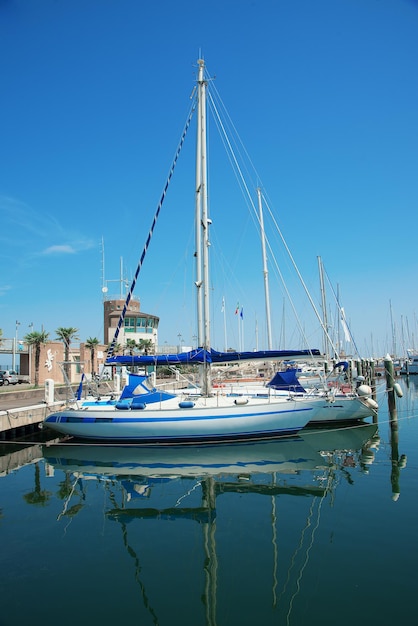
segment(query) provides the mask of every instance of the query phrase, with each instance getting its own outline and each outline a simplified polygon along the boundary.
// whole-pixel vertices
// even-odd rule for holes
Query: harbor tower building
[[[159,317],[144,312],[140,310],[140,302],[138,298],[132,297],[128,306],[123,325],[119,332],[118,343],[124,347],[129,339],[138,342],[141,340],[149,340],[153,343],[151,349],[154,353],[158,342],[158,331]],[[104,343],[109,344],[113,339],[115,331],[119,321],[121,312],[126,304],[124,299],[110,299],[105,298],[103,303],[104,307]]]

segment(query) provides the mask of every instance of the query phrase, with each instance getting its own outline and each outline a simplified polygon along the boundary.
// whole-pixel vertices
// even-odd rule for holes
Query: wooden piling
[[[387,355],[384,360],[385,373],[386,381],[386,385],[388,396],[388,404],[390,416],[392,411],[396,411],[396,405],[395,394],[394,390],[395,380],[394,365],[390,355]]]
[[[390,422],[391,442],[391,463],[392,467],[391,472],[392,497],[393,501],[397,501],[400,496],[400,469],[406,465],[406,455],[399,456],[399,441],[398,420],[396,403],[395,380],[395,374],[393,362],[390,356],[387,355],[384,362],[385,368],[387,392],[388,392],[388,402]]]

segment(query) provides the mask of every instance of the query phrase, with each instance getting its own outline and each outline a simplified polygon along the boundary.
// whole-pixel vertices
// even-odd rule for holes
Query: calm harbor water
[[[328,625],[409,623],[416,609],[416,577],[418,510],[418,377],[399,380],[405,396],[397,401],[397,423],[390,423],[384,382],[379,383],[379,423],[358,427],[309,430],[292,439],[266,443],[177,448],[62,445],[55,439],[47,444],[1,445],[3,472],[0,477],[0,527],[2,563],[0,581],[3,597],[0,626],[28,623],[37,626],[53,620],[64,626],[76,624],[181,626]]]

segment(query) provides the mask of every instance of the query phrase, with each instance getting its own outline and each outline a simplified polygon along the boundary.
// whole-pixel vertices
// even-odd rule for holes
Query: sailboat
[[[212,386],[211,368],[213,363],[238,362],[257,359],[265,361],[319,357],[320,353],[318,349],[245,352],[218,352],[211,347],[209,292],[209,232],[206,143],[206,97],[207,81],[204,61],[199,59],[195,109],[197,113],[195,209],[196,274],[195,279],[198,328],[198,348],[185,353],[172,355],[114,356],[113,352],[157,219],[189,122],[187,123],[159,205],[156,213],[106,360],[106,364],[132,366],[178,364],[197,364],[199,369],[199,393],[192,393],[185,397],[153,390],[148,393],[139,389],[133,392],[129,402],[112,402],[106,406],[72,407],[47,415],[43,424],[57,432],[79,438],[103,441],[125,441],[178,444],[186,443],[268,439],[295,434],[310,422],[319,420],[324,411],[327,421],[336,419],[344,412],[343,420],[352,415],[357,419],[371,415],[372,411],[357,397],[335,402],[335,398],[316,394],[278,394],[272,389],[270,393],[241,396],[225,394]]]

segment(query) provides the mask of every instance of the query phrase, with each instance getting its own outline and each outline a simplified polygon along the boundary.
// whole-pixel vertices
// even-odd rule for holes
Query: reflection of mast
[[[252,494],[267,496],[270,510],[267,534],[270,545],[269,556],[273,545],[272,563],[270,571],[273,608],[284,613],[288,623],[302,588],[303,579],[310,565],[310,558],[320,520],[325,497],[332,496],[338,476],[350,478],[350,468],[355,467],[354,463],[346,463],[346,457],[353,459],[353,451],[363,450],[371,432],[376,433],[377,427],[368,423],[365,427],[340,428],[320,434],[317,429],[306,434],[307,448],[298,447],[303,441],[295,440],[295,448],[288,446],[280,457],[287,461],[274,464],[280,469],[271,471],[266,470],[265,460],[269,458],[268,446],[255,446],[257,462],[240,462],[226,463],[228,447],[217,448],[217,463],[210,463],[199,454],[199,459],[189,460],[185,451],[181,452],[182,463],[175,463],[170,451],[169,459],[152,449],[152,458],[147,462],[142,447],[128,459],[116,449],[99,446],[54,446],[55,466],[72,470],[75,476],[84,476],[79,470],[106,482],[106,489],[110,495],[105,514],[108,519],[120,522],[124,546],[133,562],[134,579],[140,589],[137,599],[142,601],[151,623],[158,625],[159,601],[154,594],[154,589],[144,584],[148,580],[143,569],[141,550],[131,545],[132,537],[128,537],[128,523],[137,520],[142,529],[154,520],[158,525],[160,538],[167,525],[163,521],[175,522],[174,537],[183,531],[182,519],[190,529],[190,520],[198,522],[201,530],[201,545],[196,582],[199,586],[202,603],[200,613],[206,626],[217,626],[217,584],[222,555],[218,558],[218,551],[222,546],[217,544],[216,532],[222,528],[217,519],[217,497],[225,493],[227,503],[232,504],[241,496]],[[282,500],[275,500],[278,495],[301,496],[313,500],[303,516],[302,527],[298,532],[297,545],[290,546],[291,559],[285,567],[278,514]],[[142,497],[150,498],[154,487],[159,490],[160,478],[163,484],[173,480],[178,481],[174,491],[163,488],[154,495],[164,497],[146,502]],[[300,484],[292,479],[304,469],[314,470],[314,483]],[[129,496],[121,501],[114,489],[120,483],[122,494]],[[194,495],[187,508],[185,502],[194,491]],[[208,474],[208,467],[217,472],[213,475]],[[173,581],[171,577],[168,582],[173,593]],[[178,497],[174,504],[170,498],[174,494]],[[243,456],[247,455],[249,446],[245,446]],[[142,498],[142,502],[133,500],[135,496]],[[239,523],[241,511],[238,507]],[[95,474],[100,468],[103,473]],[[282,444],[275,442],[275,448]],[[232,448],[242,449],[239,445]],[[151,562],[155,562],[151,553]]]
[[[302,531],[300,542],[292,558],[292,561],[289,569],[286,583],[279,597],[279,600],[285,592],[290,579],[290,574],[292,569],[295,564],[298,553],[302,550],[306,533],[308,537],[308,544],[305,553],[305,557],[300,568],[296,581],[295,590],[292,594],[289,602],[289,606],[287,614],[287,624],[289,624],[291,611],[292,612],[295,599],[300,592],[301,582],[304,572],[308,564],[310,556],[310,552],[314,543],[315,533],[319,526],[322,505],[327,494],[331,488],[333,477],[332,471],[330,471],[328,475],[327,481],[323,496],[319,500],[317,508],[316,522],[313,524],[313,519],[317,500],[312,500],[305,526]],[[312,531],[308,534],[307,532],[312,526]]]
[[[215,535],[216,531],[216,494],[214,490],[214,482],[212,478],[208,478],[202,483],[203,497],[203,503],[208,509],[208,520],[203,526],[204,547],[205,555],[205,564],[204,568],[206,577],[204,599],[205,597],[206,619],[207,626],[216,626],[217,590],[217,576],[218,564]]]
[[[138,584],[140,588],[144,606],[149,612],[155,625],[159,625],[159,621],[155,612],[153,608],[150,603],[149,599],[146,592],[145,586],[140,577],[141,567],[139,559],[135,551],[132,547],[128,542],[127,527],[125,523],[121,522],[123,541],[124,545],[127,550],[128,554],[133,558],[135,565],[135,579]]]
[[[265,484],[252,482],[216,481],[213,477],[209,477],[200,483],[202,490],[202,505],[188,508],[176,506],[162,509],[154,508],[132,508],[118,507],[114,502],[114,508],[105,513],[109,518],[121,523],[123,534],[124,544],[135,563],[135,578],[140,586],[144,604],[156,621],[155,613],[151,606],[143,584],[139,576],[141,568],[138,557],[128,542],[125,520],[146,518],[165,519],[191,519],[201,524],[203,537],[205,583],[203,597],[203,603],[205,607],[206,626],[216,626],[218,561],[216,545],[216,500],[219,495],[227,493],[251,493],[270,496],[275,504],[275,496],[282,494],[304,496],[318,496],[322,499],[328,494],[328,488],[320,486],[301,486],[281,485],[276,482],[276,474],[272,473],[272,483]],[[277,559],[276,557],[273,584],[273,595],[277,586]],[[273,533],[278,534],[275,524]]]

